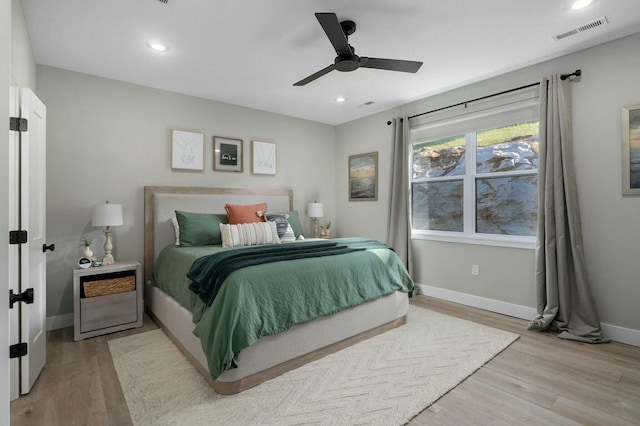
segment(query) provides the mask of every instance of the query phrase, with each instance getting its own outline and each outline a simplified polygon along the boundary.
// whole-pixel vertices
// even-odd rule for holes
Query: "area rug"
[[[517,339],[518,335],[410,305],[407,324],[318,360],[236,395],[224,396],[216,394],[160,329],[109,341],[111,354],[134,425],[296,425],[300,424],[331,425],[371,424],[388,425],[404,424],[481,367]]]

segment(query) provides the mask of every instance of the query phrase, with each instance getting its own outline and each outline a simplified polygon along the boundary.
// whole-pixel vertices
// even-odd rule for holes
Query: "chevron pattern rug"
[[[134,425],[296,425],[300,424],[331,425],[373,424],[386,425],[403,425],[481,367],[517,339],[518,335],[416,307],[410,306],[407,324],[306,365],[237,395],[225,396],[216,394],[160,329],[109,341],[111,354]]]

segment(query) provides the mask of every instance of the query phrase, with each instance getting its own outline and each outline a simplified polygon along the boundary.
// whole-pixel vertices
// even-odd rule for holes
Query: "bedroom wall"
[[[386,111],[377,114],[337,126],[336,137],[338,142],[336,146],[337,170],[338,175],[336,193],[339,220],[335,229],[339,235],[368,237],[382,241],[387,241],[387,225],[389,205],[390,165],[390,157],[392,153],[392,127],[385,123],[394,117],[393,111]],[[349,201],[348,159],[350,155],[362,154],[371,152],[378,152],[378,201]]]
[[[304,217],[307,203],[316,200],[324,202],[326,217],[335,217],[333,190],[336,186],[334,168],[335,127],[327,125],[160,90],[125,83],[50,67],[37,65],[37,93],[47,107],[48,119],[47,185],[48,191],[47,203],[48,241],[56,244],[56,251],[48,255],[47,263],[48,273],[47,314],[51,328],[67,325],[73,311],[72,296],[72,270],[81,254],[80,241],[82,236],[96,237],[93,248],[98,256],[102,255],[104,239],[101,229],[90,226],[93,206],[106,200],[124,205],[124,226],[114,228],[115,259],[143,260],[143,186],[148,185],[166,185],[256,188],[278,188],[291,187],[294,191],[294,207],[301,213],[303,225],[307,231],[310,223]],[[205,133],[205,170],[200,172],[172,171],[170,167],[170,132],[171,128]],[[213,171],[213,135],[244,139],[244,173]],[[251,175],[250,142],[253,138],[277,143],[277,176]]]
[[[637,260],[640,226],[636,225],[640,208],[640,197],[622,197],[621,192],[621,144],[620,107],[640,103],[640,82],[637,71],[640,67],[640,33],[622,39],[476,83],[412,103],[381,114],[338,126],[336,130],[338,163],[346,164],[349,151],[379,150],[381,176],[388,173],[392,134],[384,122],[392,116],[410,115],[538,81],[541,77],[582,69],[583,75],[580,82],[573,83],[574,153],[583,231],[585,255],[589,276],[605,332],[614,337],[621,337],[640,345],[640,318],[637,314],[637,307],[640,303],[640,264]],[[534,283],[534,251],[419,240],[413,240],[417,268],[416,281],[441,297],[525,315],[531,313],[536,305]],[[384,203],[388,196],[388,176],[380,181],[381,202],[368,204],[349,202],[342,192],[347,184],[346,173],[338,175],[337,207],[342,226],[347,224],[349,233],[385,238],[387,234],[380,229],[386,225],[387,209]],[[480,275],[475,277],[470,274],[471,264],[480,265]]]
[[[15,85],[22,88],[31,88],[35,93],[36,83],[36,66],[23,10],[21,0],[11,0],[11,42],[12,46],[11,53],[11,84]]]

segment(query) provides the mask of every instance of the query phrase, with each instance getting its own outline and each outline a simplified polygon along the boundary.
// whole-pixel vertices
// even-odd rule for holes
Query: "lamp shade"
[[[92,219],[92,225],[96,227],[107,226],[118,226],[123,225],[122,205],[118,204],[108,204],[97,205],[94,207]]]
[[[309,217],[316,218],[323,217],[324,214],[323,209],[323,204],[318,202],[308,203],[307,214]]]

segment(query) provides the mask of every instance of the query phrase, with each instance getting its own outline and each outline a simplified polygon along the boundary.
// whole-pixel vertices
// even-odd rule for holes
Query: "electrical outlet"
[[[471,274],[475,276],[478,276],[479,274],[479,266],[477,265],[472,265],[471,270]]]

